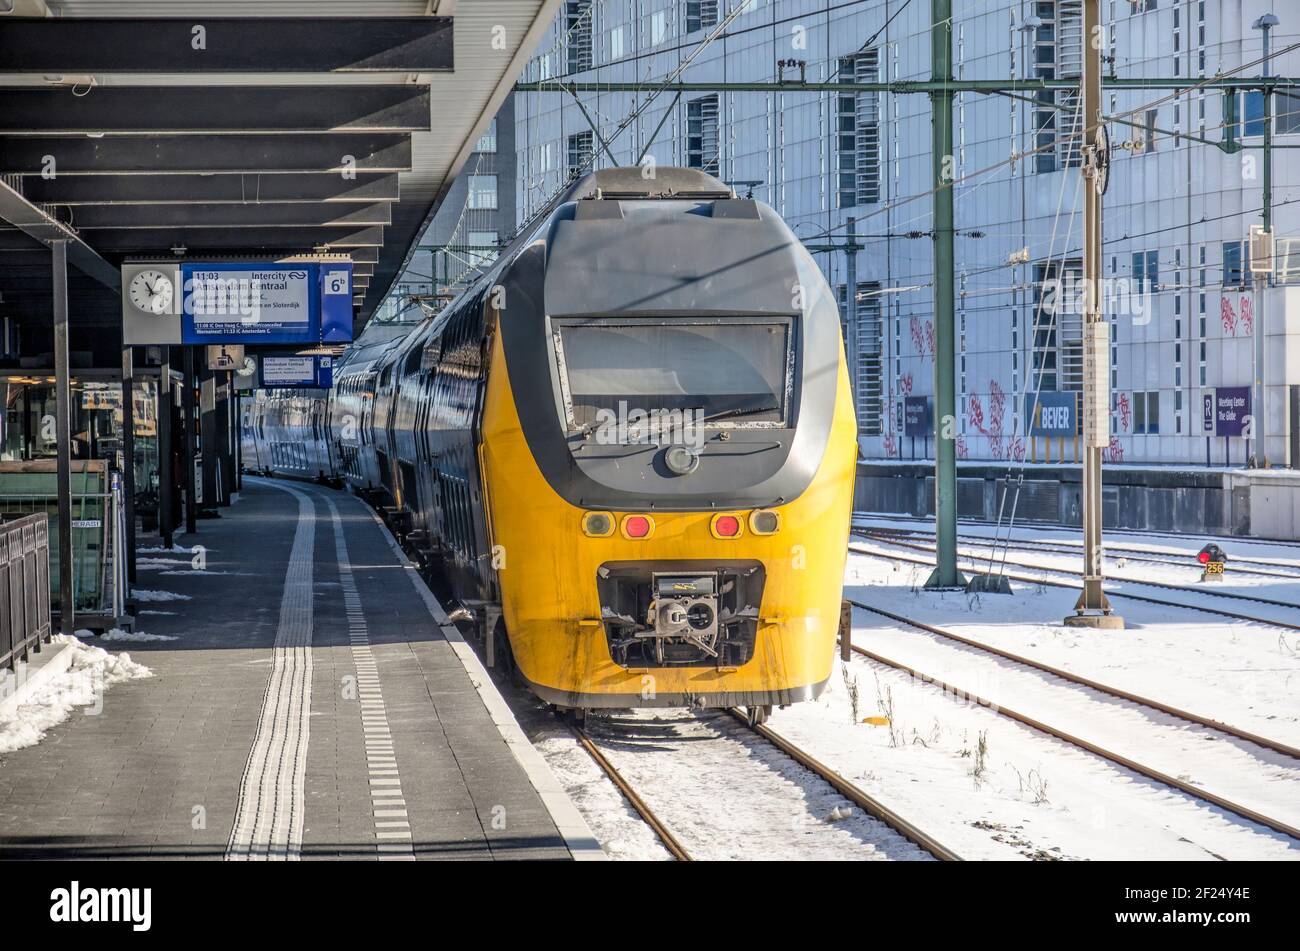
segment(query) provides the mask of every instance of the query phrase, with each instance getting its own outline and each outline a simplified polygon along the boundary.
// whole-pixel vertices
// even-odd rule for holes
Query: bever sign
[[[1040,413],[1040,424],[1044,429],[1059,430],[1066,430],[1071,426],[1073,414],[1070,407],[1064,406],[1042,406]]]
[[[1037,438],[1072,438],[1080,432],[1079,394],[1072,392],[1059,392],[1052,391],[1026,395],[1026,416],[1029,421],[1029,436]]]

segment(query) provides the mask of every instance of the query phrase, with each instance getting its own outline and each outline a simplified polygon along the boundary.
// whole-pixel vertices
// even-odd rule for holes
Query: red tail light
[[[625,537],[633,539],[640,539],[648,537],[653,532],[653,522],[648,516],[640,515],[629,515],[624,519],[622,526]]]
[[[738,536],[741,532],[741,522],[738,517],[731,515],[721,515],[715,518],[713,525],[714,532],[718,537],[727,538],[733,538]]]

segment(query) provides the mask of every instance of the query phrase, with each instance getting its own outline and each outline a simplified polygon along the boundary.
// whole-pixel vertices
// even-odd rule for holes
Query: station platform
[[[92,643],[129,653],[155,675],[111,686],[98,713],[77,710],[38,744],[0,757],[0,858],[413,859],[560,859],[601,857],[598,844],[516,722],[473,653],[368,507],[348,494],[305,484],[247,479],[238,502],[177,541],[178,551],[140,553],[138,632],[175,639]],[[206,564],[192,565],[194,545],[202,545]]]

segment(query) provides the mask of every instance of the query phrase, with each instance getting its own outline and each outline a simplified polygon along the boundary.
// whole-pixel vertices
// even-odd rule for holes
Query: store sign
[[[908,437],[927,437],[933,434],[933,415],[930,398],[926,396],[907,396],[904,400],[904,435]]]
[[[1251,401],[1252,395],[1250,387],[1221,387],[1214,390],[1215,435],[1227,437],[1238,437],[1247,436],[1247,420],[1251,414]]]
[[[1072,438],[1081,433],[1081,418],[1078,392],[1043,392],[1026,396],[1026,418],[1029,422],[1028,432],[1031,437],[1042,438]]]
[[[125,344],[194,344],[213,345],[346,343],[352,341],[352,262],[258,263],[242,262],[158,264],[132,262],[123,266],[123,328]]]
[[[1215,398],[1213,392],[1207,392],[1202,395],[1202,409],[1203,413],[1202,426],[1203,435],[1213,435],[1215,431]]]
[[[284,388],[329,388],[333,386],[332,373],[332,358],[325,356],[321,357],[307,356],[263,356],[260,362],[260,386],[267,389]]]

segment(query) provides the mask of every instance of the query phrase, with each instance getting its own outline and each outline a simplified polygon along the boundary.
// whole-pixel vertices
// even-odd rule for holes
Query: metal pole
[[[856,219],[850,216],[845,223],[847,245],[845,245],[846,305],[846,355],[848,360],[850,385],[855,414],[859,405],[858,389],[859,343],[857,287],[857,266]]]
[[[126,557],[126,578],[131,585],[137,581],[136,551],[135,502],[134,407],[133,402],[134,383],[133,362],[133,349],[125,345],[122,349],[122,395],[123,407],[122,416],[123,484]]]
[[[1084,541],[1084,587],[1075,607],[1076,614],[1065,619],[1067,625],[1122,629],[1124,621],[1114,613],[1102,587],[1103,555],[1102,522],[1102,453],[1109,437],[1109,328],[1102,313],[1102,201],[1104,164],[1108,158],[1098,146],[1102,130],[1102,57],[1100,44],[1094,44],[1090,38],[1101,36],[1100,0],[1084,0],[1081,148],[1085,159],[1082,166],[1084,200],[1084,275],[1085,301],[1084,326],[1084,449],[1082,494]]]
[[[1257,465],[1265,468],[1269,466],[1266,436],[1265,387],[1265,356],[1268,278],[1265,273],[1257,272],[1254,283],[1256,312],[1252,329],[1254,340],[1254,397],[1252,406]],[[1271,233],[1272,189],[1272,146],[1273,132],[1271,88],[1266,86],[1262,93],[1264,112],[1262,187],[1262,222],[1264,231]],[[1263,77],[1269,79],[1271,71],[1271,22],[1261,16],[1259,22],[1263,37]]]
[[[175,479],[173,461],[173,398],[171,389],[170,362],[170,347],[164,347],[160,370],[157,413],[158,447],[158,510],[159,530],[164,548],[170,550],[174,543],[175,516],[173,507]]]
[[[242,492],[242,470],[243,466],[242,449],[242,427],[243,423],[242,406],[242,395],[234,393],[234,376],[232,375],[233,418],[232,429],[234,433],[235,467],[235,488],[236,492]]]
[[[193,534],[197,532],[197,516],[195,460],[197,448],[196,443],[195,359],[193,346],[183,346],[182,351],[183,374],[182,407],[184,419],[183,431],[184,447],[183,459],[186,493],[185,516],[186,532]]]
[[[965,579],[957,568],[955,335],[954,242],[953,184],[955,173],[952,144],[953,134],[954,96],[950,88],[941,86],[930,94],[932,110],[932,158],[934,194],[933,270],[935,338],[934,377],[936,438],[935,455],[936,566],[925,587],[942,589],[964,586]],[[942,84],[952,82],[951,0],[932,0],[932,82]]]
[[[56,385],[57,507],[59,522],[58,542],[60,589],[60,631],[70,636],[75,630],[72,528],[71,463],[71,405],[69,347],[69,322],[67,280],[67,240],[57,238],[52,245],[53,338]]]

